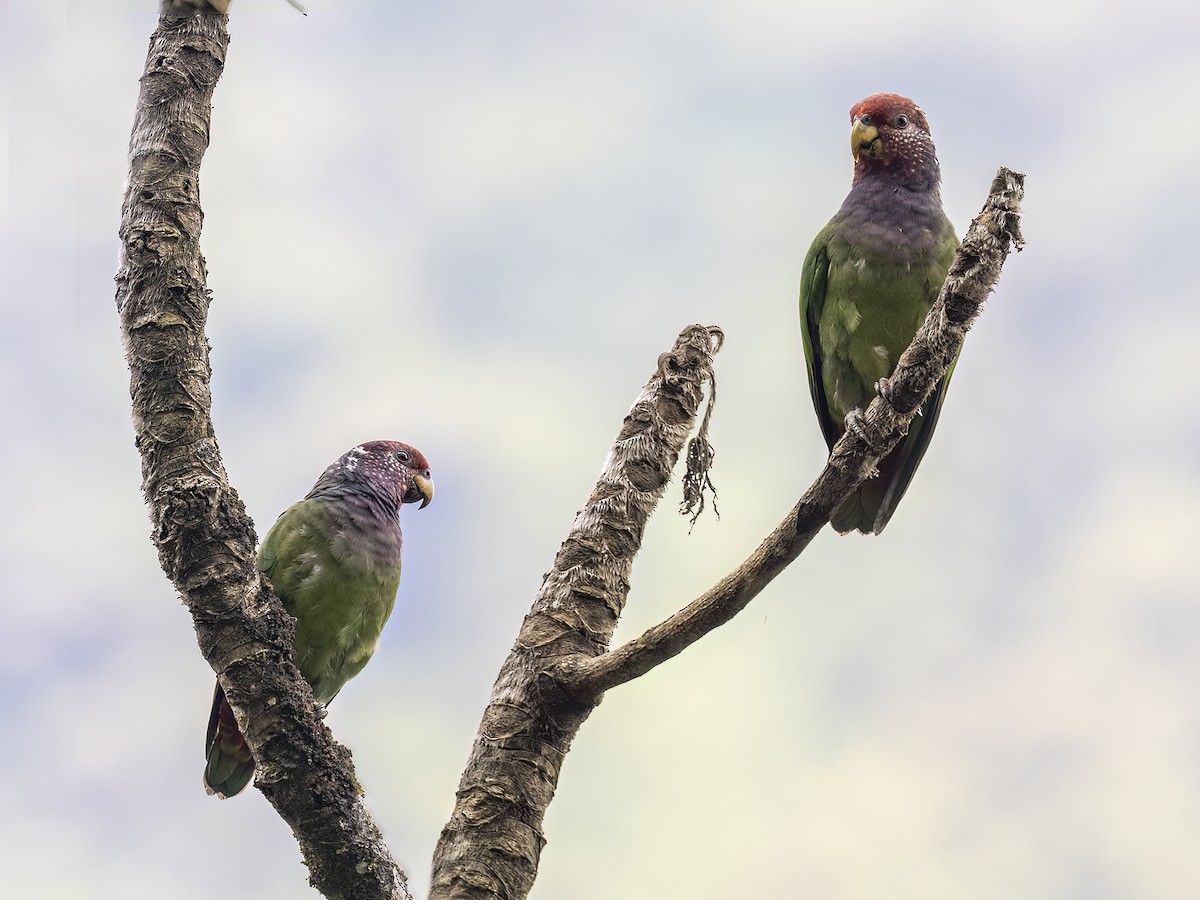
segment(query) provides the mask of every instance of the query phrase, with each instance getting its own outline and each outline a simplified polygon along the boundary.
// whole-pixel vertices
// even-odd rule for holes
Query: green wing
[[[268,576],[277,595],[291,615],[297,616],[296,599],[305,580],[311,576],[313,568],[319,564],[319,555],[322,549],[321,523],[316,520],[316,507],[306,499],[292,505],[280,515],[263,540],[258,551],[258,565],[260,570]]]
[[[842,434],[842,424],[834,418],[830,411],[822,380],[822,358],[820,344],[820,322],[826,299],[829,279],[829,241],[832,230],[827,227],[818,234],[810,248],[804,262],[801,276],[799,304],[803,347],[807,364],[810,393],[827,446],[831,449]]]

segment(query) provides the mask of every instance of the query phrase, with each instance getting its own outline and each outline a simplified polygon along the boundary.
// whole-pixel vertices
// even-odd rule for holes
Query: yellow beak
[[[860,154],[864,152],[869,156],[877,159],[882,157],[882,146],[879,140],[879,129],[874,125],[864,125],[858,116],[853,121],[850,140],[852,153],[855,161],[859,160]]]
[[[423,508],[431,502],[434,496],[434,484],[432,478],[419,473],[413,476],[411,485],[417,489],[423,498],[422,502],[418,508]]]

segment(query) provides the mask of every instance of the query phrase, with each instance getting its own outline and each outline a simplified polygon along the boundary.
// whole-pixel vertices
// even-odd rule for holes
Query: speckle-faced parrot
[[[908,98],[883,92],[861,100],[850,110],[854,170],[852,186],[839,211],[814,240],[803,265],[800,294],[800,319],[812,398],[825,440],[831,449],[843,433],[845,416],[856,408],[864,409],[875,396],[875,385],[890,374],[926,316],[945,279],[959,242],[942,208],[939,166],[925,113]],[[950,376],[949,371],[926,401],[905,438],[880,464],[878,474],[864,483],[832,513],[831,524],[839,532],[881,533],[907,488],[932,436]]]
[[[346,682],[366,666],[394,605],[401,574],[401,533],[399,515],[402,504],[420,502],[422,508],[432,500],[434,488],[427,459],[413,447],[394,441],[371,441],[352,448],[326,469],[306,497],[282,513],[258,549],[258,563],[289,613],[296,618],[295,663],[311,686],[317,703],[329,704]],[[254,760],[219,684],[215,690],[207,734],[204,781],[207,792],[225,798],[238,794],[254,776]]]

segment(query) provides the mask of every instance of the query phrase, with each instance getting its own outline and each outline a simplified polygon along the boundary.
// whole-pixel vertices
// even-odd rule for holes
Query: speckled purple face
[[[362,443],[348,451],[328,468],[324,477],[332,476],[341,480],[358,482],[371,489],[387,496],[398,503],[420,503],[422,508],[432,500],[434,491],[430,467],[422,453],[409,445],[400,442],[379,440]]]
[[[884,93],[870,96],[856,103],[850,111],[851,123],[850,145],[855,162],[856,180],[869,172],[884,173],[892,180],[914,189],[926,190],[940,181],[936,154],[925,114],[913,101],[900,95]]]
[[[929,134],[930,128],[923,110],[909,98],[893,93],[879,93],[860,100],[850,109],[850,118],[852,122],[865,119],[864,125],[886,126],[898,130],[908,127],[910,124]]]

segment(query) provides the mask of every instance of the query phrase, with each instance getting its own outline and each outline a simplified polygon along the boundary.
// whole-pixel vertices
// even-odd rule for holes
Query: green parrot
[[[863,99],[851,109],[851,149],[855,161],[852,188],[838,212],[814,240],[803,265],[800,290],[801,330],[812,398],[825,440],[831,449],[844,432],[846,415],[865,408],[875,396],[877,383],[890,375],[936,299],[960,243],[941,206],[939,165],[925,114],[910,98],[882,92]],[[891,518],[928,446],[941,409],[953,365],[920,409],[921,413],[897,447],[880,462],[878,474],[863,483],[831,515],[831,525],[839,532],[880,533]]]
[[[283,512],[259,547],[258,564],[287,610],[296,619],[295,660],[319,704],[329,705],[345,683],[363,668],[373,654],[396,597],[401,574],[401,533],[399,514],[402,504],[420,502],[421,509],[433,499],[434,486],[426,457],[407,444],[391,441],[371,441],[352,448],[326,469],[307,496]],[[215,690],[207,734],[204,782],[207,793],[225,799],[242,791],[254,776],[254,760],[219,684]]]

